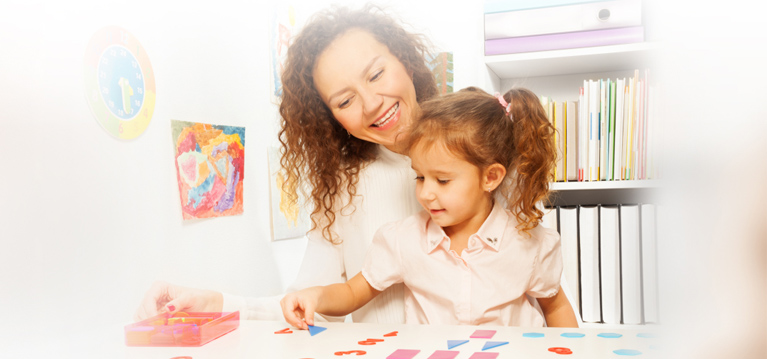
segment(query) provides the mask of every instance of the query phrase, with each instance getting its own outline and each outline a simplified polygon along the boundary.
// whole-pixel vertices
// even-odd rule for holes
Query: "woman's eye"
[[[414,179],[417,181],[423,181],[424,179],[424,177],[422,176],[418,176]]]
[[[449,180],[443,179],[439,179],[437,180],[439,184],[446,184],[450,181]]]
[[[351,101],[351,98],[341,101],[338,105],[338,108],[343,108],[348,107]]]
[[[375,81],[381,77],[383,73],[383,70],[380,70],[374,74],[371,78],[370,81]]]

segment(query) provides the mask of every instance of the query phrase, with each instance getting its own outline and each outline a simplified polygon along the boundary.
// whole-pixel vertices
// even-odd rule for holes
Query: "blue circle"
[[[530,332],[528,333],[523,333],[522,337],[533,338],[539,338],[544,337],[544,333]]]
[[[142,70],[138,61],[130,50],[120,45],[113,45],[106,48],[100,57],[97,72],[99,93],[110,112],[122,120],[130,120],[139,114],[144,102],[144,78]]]
[[[614,333],[601,333],[597,335],[598,337],[607,338],[618,338],[622,337],[622,334]]]
[[[585,336],[585,334],[579,333],[562,333],[561,335],[562,337],[571,338],[580,338]]]
[[[635,356],[643,354],[640,351],[627,349],[620,349],[618,350],[614,350],[613,352],[618,355],[629,356]]]

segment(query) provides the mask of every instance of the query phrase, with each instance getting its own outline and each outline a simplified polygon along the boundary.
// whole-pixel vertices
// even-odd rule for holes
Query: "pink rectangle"
[[[454,359],[459,353],[459,351],[450,351],[436,350],[432,355],[427,358],[430,359]]]
[[[495,359],[498,357],[499,353],[489,352],[476,352],[468,359]]]
[[[496,332],[495,330],[477,330],[469,337],[472,338],[484,338],[489,339],[493,337]]]
[[[420,351],[421,350],[411,350],[399,349],[387,357],[387,359],[411,359],[417,355]]]
[[[518,53],[577,48],[614,45],[640,42],[644,41],[644,27],[642,26],[574,32],[543,35],[517,37],[489,40],[485,41],[485,55],[494,55]]]

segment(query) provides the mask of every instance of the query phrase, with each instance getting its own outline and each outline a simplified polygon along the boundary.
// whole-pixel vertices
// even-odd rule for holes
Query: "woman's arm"
[[[360,273],[345,283],[334,284],[322,287],[313,287],[297,292],[289,294],[282,299],[281,304],[285,321],[301,329],[308,329],[307,325],[314,325],[314,316],[315,312],[322,314],[334,316],[341,316],[346,315],[358,309],[377,296],[381,292],[374,289]]]
[[[560,285],[558,292],[554,296],[547,298],[536,298],[543,312],[548,327],[572,327],[577,328],[578,324],[572,307]]]

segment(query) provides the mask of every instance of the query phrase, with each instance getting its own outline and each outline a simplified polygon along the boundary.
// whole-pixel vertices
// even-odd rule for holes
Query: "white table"
[[[469,340],[469,342],[449,350],[459,352],[454,359],[469,359],[476,353],[498,353],[498,358],[652,358],[661,356],[659,337],[650,337],[644,334],[653,334],[650,329],[538,328],[484,326],[392,325],[345,323],[316,323],[328,329],[312,337],[308,331],[292,329],[292,333],[278,335],[274,333],[289,327],[285,322],[243,320],[237,329],[201,347],[124,347],[124,358],[167,359],[180,356],[188,356],[194,359],[245,358],[382,358],[386,358],[399,349],[421,350],[413,359],[429,359],[437,350],[448,351],[448,340]],[[476,330],[496,330],[491,339],[469,338]],[[509,343],[485,351],[481,349],[489,341]],[[556,347],[568,348],[573,354],[560,354],[547,350]],[[369,339],[383,339],[374,345],[361,345],[357,343]],[[631,350],[624,353],[642,353],[638,355],[616,355],[615,350]],[[620,334],[615,338],[599,336],[606,333]],[[567,333],[583,334],[583,337],[569,337]],[[394,330],[398,332],[396,336],[383,337]],[[365,355],[356,355],[355,350],[366,351]],[[345,355],[336,356],[335,352],[352,352]],[[532,333],[544,334],[536,338]]]

